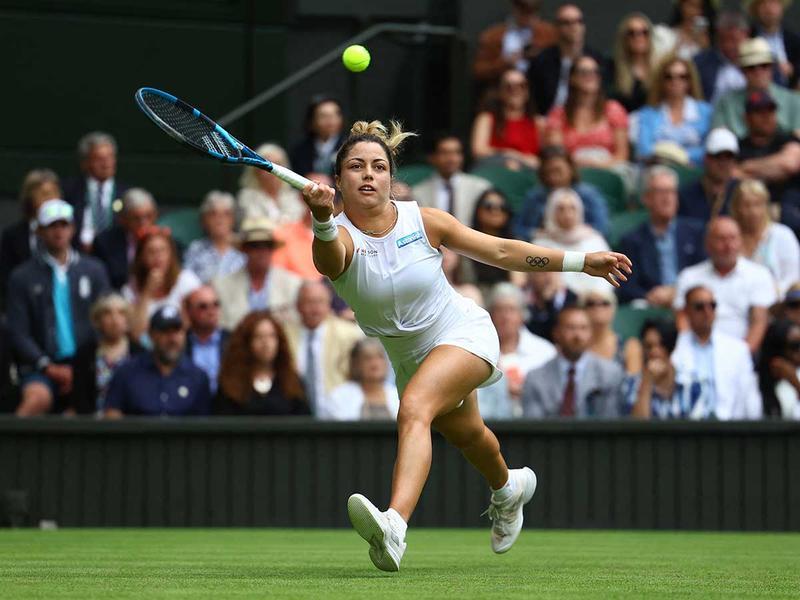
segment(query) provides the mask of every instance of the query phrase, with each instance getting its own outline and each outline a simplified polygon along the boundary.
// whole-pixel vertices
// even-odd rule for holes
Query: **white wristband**
[[[330,241],[335,240],[338,236],[338,228],[332,215],[329,216],[328,220],[323,222],[317,221],[312,212],[312,230],[315,237],[323,241]]]
[[[582,272],[585,264],[585,253],[572,251],[565,251],[562,268],[562,272]]]

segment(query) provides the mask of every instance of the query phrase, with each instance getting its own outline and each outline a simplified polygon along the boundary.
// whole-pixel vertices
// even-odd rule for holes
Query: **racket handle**
[[[289,184],[296,189],[301,190],[311,182],[311,181],[284,167],[273,163],[271,173]]]

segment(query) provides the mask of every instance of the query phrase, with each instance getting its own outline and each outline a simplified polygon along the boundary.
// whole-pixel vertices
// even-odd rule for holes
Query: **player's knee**
[[[46,385],[38,382],[33,382],[24,387],[20,404],[17,409],[16,414],[19,416],[34,416],[46,414],[51,410],[53,399],[50,390]]]
[[[412,396],[404,396],[397,414],[397,420],[398,426],[402,428],[417,425],[421,425],[429,428],[434,417],[430,410],[426,407],[424,401]]]

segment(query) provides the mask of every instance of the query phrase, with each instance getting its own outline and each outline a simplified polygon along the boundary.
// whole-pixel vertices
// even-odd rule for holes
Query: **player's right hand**
[[[317,221],[327,221],[334,211],[334,204],[335,190],[328,185],[317,182],[312,182],[304,187],[302,191],[303,199]]]

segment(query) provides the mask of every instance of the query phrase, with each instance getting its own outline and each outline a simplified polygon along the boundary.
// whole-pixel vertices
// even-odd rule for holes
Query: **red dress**
[[[538,155],[540,149],[538,129],[533,119],[527,116],[517,119],[505,121],[504,128],[499,136],[495,130],[494,116],[492,114],[491,123],[492,135],[490,141],[490,147],[498,149],[513,149],[525,154]]]

